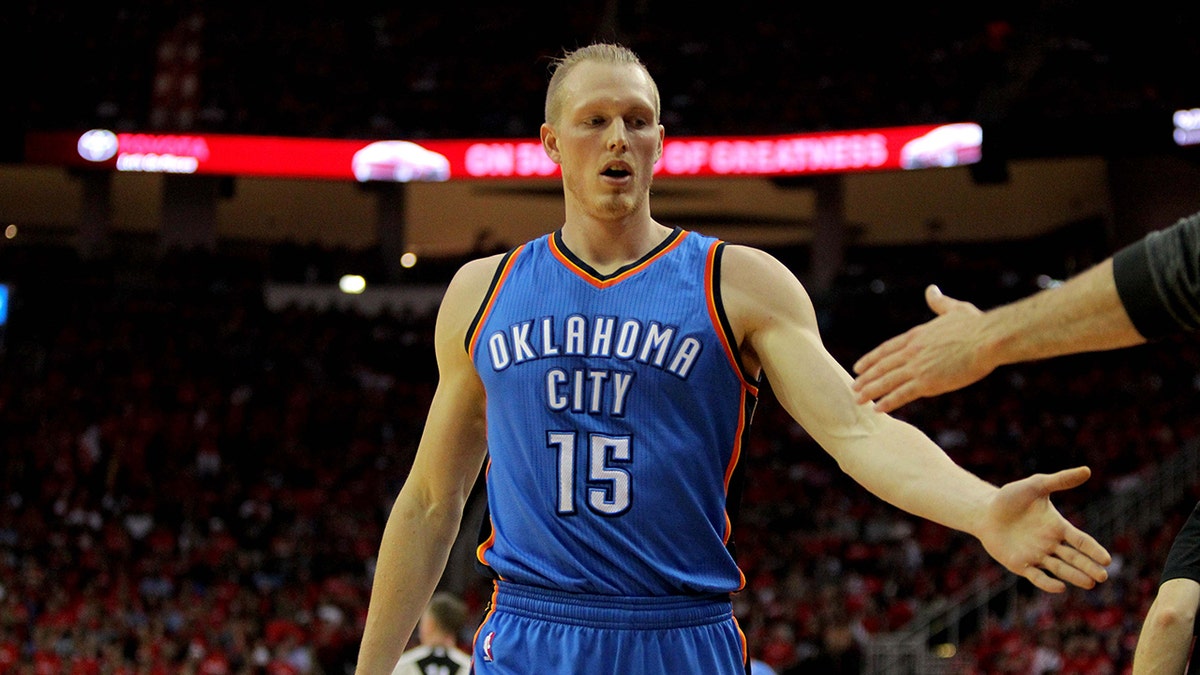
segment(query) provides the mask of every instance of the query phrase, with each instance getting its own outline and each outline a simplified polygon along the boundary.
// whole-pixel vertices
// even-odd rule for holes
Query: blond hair
[[[545,121],[550,124],[557,120],[562,108],[561,97],[559,93],[562,83],[573,68],[582,62],[591,61],[609,64],[625,64],[637,66],[644,72],[651,85],[656,123],[659,117],[661,104],[658,88],[648,70],[637,54],[630,49],[621,45],[612,43],[596,43],[567,52],[561,58],[555,59],[552,65],[552,74],[547,90],[545,105]]]

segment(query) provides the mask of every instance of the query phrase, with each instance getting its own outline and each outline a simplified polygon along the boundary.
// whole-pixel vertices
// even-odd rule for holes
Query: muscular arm
[[[484,389],[464,348],[465,333],[495,269],[497,259],[491,258],[467,264],[456,276],[448,288],[436,321],[435,344],[440,378],[411,471],[391,511],[382,538],[356,672],[362,674],[391,673],[443,573],[454,540],[460,526],[464,507],[486,454],[485,405]]]
[[[1132,324],[1117,294],[1111,260],[1106,260],[1056,288],[1048,289],[1020,301],[981,315],[981,347],[991,367],[1024,361],[1034,360],[1083,351],[1101,351],[1131,346],[1145,341]]]
[[[722,263],[722,297],[749,366],[756,363],[764,369],[781,404],[838,463],[842,470],[878,497],[910,513],[976,536],[999,562],[1047,591],[1061,591],[1065,586],[1042,570],[1077,586],[1090,587],[1107,576],[1102,567],[1110,561],[1107,552],[1092,539],[1065,521],[1049,502],[1048,493],[1080,484],[1089,473],[1083,468],[1046,476],[1034,476],[998,489],[957,465],[923,433],[910,425],[857,402],[850,376],[822,346],[810,298],[789,270],[763,252],[743,247],[728,247]]]
[[[887,413],[917,398],[940,394],[967,386],[979,380],[1001,365],[1088,350],[1106,350],[1134,345],[1144,341],[1130,321],[1117,294],[1112,272],[1110,259],[1077,276],[1058,288],[1045,290],[1020,301],[981,313],[974,305],[945,296],[934,286],[927,289],[925,298],[939,316],[881,344],[853,365],[859,375],[854,384],[858,402],[876,401],[876,409]]]
[[[1151,234],[1056,288],[1044,290],[1019,301],[981,313],[974,305],[944,296],[934,286],[926,290],[927,302],[939,316],[879,345],[853,365],[858,376],[854,385],[860,402],[875,400],[877,409],[889,412],[915,399],[939,394],[972,384],[1002,365],[1075,353],[1116,349],[1135,345],[1169,333],[1200,328],[1200,213],[1181,220],[1167,230]]]

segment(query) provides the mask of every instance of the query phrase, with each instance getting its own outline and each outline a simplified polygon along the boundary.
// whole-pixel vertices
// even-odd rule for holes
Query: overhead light
[[[359,294],[363,293],[366,287],[366,283],[365,278],[359,275],[343,275],[339,280],[338,286],[341,291],[347,294]]]

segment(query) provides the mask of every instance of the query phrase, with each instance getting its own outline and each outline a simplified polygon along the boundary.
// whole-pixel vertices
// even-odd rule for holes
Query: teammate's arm
[[[926,289],[926,300],[937,317],[885,342],[863,356],[853,367],[858,376],[854,384],[860,402],[876,400],[876,409],[889,412],[917,398],[936,395],[972,384],[1002,365],[1075,353],[1116,349],[1136,345],[1171,333],[1200,329],[1200,214],[1192,214],[1164,230],[1150,234],[1064,284],[982,313],[974,305],[947,297],[933,286]]]
[[[466,264],[450,283],[438,314],[435,331],[435,348],[439,371],[439,380],[410,473],[392,508],[382,538],[356,673],[386,675],[391,673],[429,601],[442,574],[461,522],[464,508],[486,454],[485,393],[464,346],[465,335],[497,266],[497,256]]]
[[[830,355],[821,342],[811,301],[796,277],[773,257],[754,249],[729,245],[723,258],[721,293],[748,368],[760,364],[781,404],[852,478],[880,498],[910,513],[976,536],[998,562],[1046,591],[1064,591],[1064,581],[1086,589],[1107,578],[1108,553],[1095,540],[1066,521],[1049,501],[1050,493],[1079,485],[1091,474],[1084,466],[1050,475],[1037,475],[997,488],[958,466],[920,430],[856,401],[849,373]]]
[[[853,367],[859,375],[854,384],[860,402],[876,400],[876,408],[887,413],[913,400],[962,388],[980,380],[999,366],[1083,351],[1110,350],[1145,342],[1130,320],[1117,293],[1110,258],[1057,288],[1048,289],[1011,304],[982,312],[973,305],[944,295],[935,285],[926,289],[926,300],[937,317],[885,342],[862,357]]]

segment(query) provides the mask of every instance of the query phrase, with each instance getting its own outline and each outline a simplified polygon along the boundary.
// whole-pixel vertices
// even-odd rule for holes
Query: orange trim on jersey
[[[743,389],[740,397],[737,430],[735,436],[730,460],[726,468],[724,476],[724,491],[727,499],[731,480],[740,459],[742,444],[746,429],[746,400],[747,390]],[[732,536],[733,525],[727,509],[724,514],[725,522],[725,530],[722,543],[727,544]],[[742,590],[746,584],[746,577],[738,565],[739,582],[738,591]]]
[[[727,544],[732,535],[732,523],[727,510],[725,513],[725,533],[723,539],[723,543]],[[745,588],[747,581],[743,571],[740,566],[735,564],[739,577],[739,582],[737,587],[734,592],[739,592]]]
[[[731,481],[739,462],[748,421],[746,417],[747,411],[747,396],[758,397],[758,386],[748,380],[741,366],[734,347],[720,315],[717,299],[719,291],[716,281],[716,254],[723,242],[719,240],[713,242],[707,253],[705,268],[705,283],[706,303],[710,320],[728,361],[742,386],[738,406],[738,420],[729,462],[725,470],[723,481],[724,489],[727,498]],[[723,543],[727,544],[731,538],[733,526],[728,511],[726,511]],[[746,586],[746,577],[738,566],[739,582],[739,591]]]
[[[491,532],[487,540],[486,540],[477,546],[476,553],[477,560],[484,565],[488,565],[485,559],[485,554],[494,545],[495,537],[495,533],[494,522],[491,528]]]
[[[724,479],[724,487],[727,494],[730,482],[735,469],[740,459],[740,455],[742,448],[742,442],[746,429],[746,397],[747,391],[743,390],[740,397],[737,430],[735,437],[730,460],[725,472]]]
[[[468,338],[468,343],[471,347],[468,351],[470,359],[474,361],[479,331],[485,323],[495,303],[501,288],[505,282],[516,260],[523,251],[527,245],[523,244],[512,251],[512,255],[508,256],[503,269],[496,276],[495,282],[483,302],[483,309],[480,313],[479,317],[472,328],[473,333]]]
[[[714,282],[716,251],[723,242],[718,240],[711,245],[706,258],[705,273],[706,304],[708,309],[710,320],[731,366],[745,389],[751,392],[753,396],[758,396],[758,387],[747,379],[740,365],[734,346],[729,342],[718,312],[716,295],[719,291],[715,286]]]
[[[476,557],[479,562],[484,565],[490,567],[485,558],[486,553],[494,544],[496,534],[495,529],[494,522],[491,522],[490,533],[488,539],[478,545],[476,549]],[[491,461],[489,457],[484,473],[485,481],[485,486],[490,473]]]
[[[552,254],[562,264],[575,274],[594,286],[601,289],[607,288],[633,275],[642,270],[650,264],[675,248],[691,233],[683,230],[678,237],[664,248],[645,260],[615,276],[604,279],[598,279],[590,273],[577,265],[558,246],[554,236],[548,238],[549,248]]]

